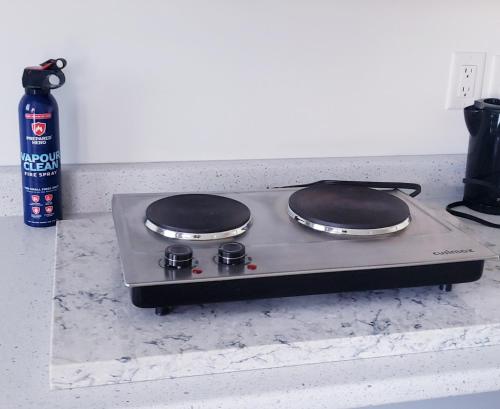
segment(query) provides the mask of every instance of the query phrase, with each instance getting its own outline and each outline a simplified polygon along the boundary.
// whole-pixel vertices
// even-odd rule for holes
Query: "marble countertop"
[[[57,376],[72,376],[71,364],[110,362],[107,358],[120,356],[115,365],[126,370],[115,373],[121,382],[142,378],[140,372],[126,372],[139,362],[131,353],[137,339],[135,332],[144,325],[140,319],[153,320],[164,328],[160,336],[146,330],[147,340],[141,346],[140,357],[181,356],[175,378],[149,382],[134,382],[87,388],[66,389],[49,391],[49,323],[51,318],[52,279],[54,262],[54,229],[33,230],[24,226],[18,217],[0,218],[0,247],[8,250],[4,258],[8,278],[0,290],[0,297],[5,313],[0,318],[1,335],[0,342],[0,390],[6,391],[0,398],[0,407],[19,408],[55,408],[160,407],[179,408],[272,407],[276,408],[323,407],[347,408],[500,389],[499,305],[500,265],[498,261],[489,262],[483,278],[479,282],[459,285],[449,294],[430,292],[428,288],[323,296],[299,297],[292,305],[282,300],[252,301],[217,307],[197,306],[195,310],[182,306],[176,315],[159,318],[147,311],[135,310],[136,315],[129,325],[129,336],[115,344],[94,343],[90,349],[74,347],[83,344],[80,338],[68,339],[58,347],[54,337],[54,363],[64,369]],[[132,307],[106,292],[80,293],[74,288],[75,295],[55,293],[55,327],[65,332],[85,308],[118,319]],[[240,372],[214,371],[209,362],[193,359],[208,352],[224,350],[232,361],[236,355],[242,362],[259,363]],[[462,220],[459,226],[499,253],[500,238],[497,232]],[[72,254],[83,260],[89,271],[103,279],[102,270],[91,263],[92,247],[81,246],[81,252]],[[213,324],[221,334],[201,340],[193,328],[211,328]],[[333,357],[316,360],[311,352],[315,347],[335,350]],[[72,228],[93,221],[105,224],[106,216],[94,216],[77,219]],[[100,335],[92,333],[92,322],[79,323],[90,339],[96,340]],[[191,368],[203,371],[197,376],[185,376],[185,363],[192,360]],[[116,254],[111,251],[101,257],[106,266],[116,263]],[[313,307],[318,309],[325,320],[322,325],[309,314]],[[272,348],[271,353],[260,357],[250,354],[263,346]],[[223,324],[236,315],[252,325]],[[66,322],[57,311],[66,308],[76,314]],[[392,336],[411,333],[419,335],[397,343]],[[327,345],[349,339],[343,352]],[[437,342],[433,335],[443,329],[451,331]],[[85,373],[77,386],[84,386],[92,383]],[[195,311],[200,319],[180,323],[180,318],[193,317]],[[344,308],[332,309],[330,296]],[[291,322],[301,322],[301,327],[294,334]],[[309,364],[290,363],[290,356]],[[94,322],[99,329],[102,316],[97,315]],[[108,251],[113,249],[112,239],[108,238]],[[71,357],[63,356],[68,351],[78,353]],[[59,260],[59,269],[68,260]],[[109,379],[100,379],[97,383],[108,383]],[[147,379],[155,368],[149,367]],[[61,234],[73,234],[69,228]],[[58,373],[52,367],[52,379]],[[440,207],[446,200],[436,202]],[[272,364],[261,365],[266,360]]]
[[[172,313],[164,317],[155,316],[152,309],[138,309],[131,304],[128,288],[124,286],[113,220],[109,213],[83,219],[60,221],[57,228],[56,271],[51,369],[51,387],[56,388],[69,388],[270,368],[457,349],[500,344],[500,297],[486,295],[500,293],[500,261],[488,261],[481,281],[456,286],[452,292],[441,292],[437,286],[403,289],[358,292],[195,305],[176,307]],[[499,250],[495,242],[485,241],[494,252]]]

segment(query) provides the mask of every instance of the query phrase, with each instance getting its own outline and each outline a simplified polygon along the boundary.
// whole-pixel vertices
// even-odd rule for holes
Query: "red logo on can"
[[[51,202],[53,199],[53,194],[45,194],[45,196],[44,197],[46,202]]]
[[[37,136],[41,136],[45,133],[46,129],[46,123],[40,122],[35,122],[31,124],[31,126],[33,133]]]
[[[32,207],[32,212],[34,215],[38,215],[40,212],[40,208],[38,207]]]
[[[53,206],[45,206],[45,212],[48,214],[52,214],[53,212]]]
[[[38,203],[40,200],[40,196],[38,195],[31,195],[31,199],[33,203]]]

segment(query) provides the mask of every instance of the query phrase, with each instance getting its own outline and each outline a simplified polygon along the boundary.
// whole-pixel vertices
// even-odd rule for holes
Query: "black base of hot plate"
[[[147,308],[157,308],[157,313],[164,313],[172,306],[252,299],[283,297],[341,292],[439,285],[449,291],[452,284],[470,282],[478,280],[482,275],[484,264],[483,260],[473,261],[428,265],[386,268],[350,271],[343,271],[249,278],[236,278],[219,281],[192,282],[183,284],[131,287],[131,294],[132,302],[136,307]]]

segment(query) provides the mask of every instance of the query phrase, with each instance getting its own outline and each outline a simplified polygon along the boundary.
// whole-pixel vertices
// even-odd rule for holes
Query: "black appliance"
[[[463,200],[449,204],[446,209],[451,214],[481,223],[490,227],[500,228],[500,224],[490,222],[469,214],[454,210],[454,208],[463,205],[471,209],[485,214],[500,215],[500,99],[488,98],[475,101],[474,105],[469,106],[464,109],[465,121],[470,134],[465,178],[462,180],[465,185]]]

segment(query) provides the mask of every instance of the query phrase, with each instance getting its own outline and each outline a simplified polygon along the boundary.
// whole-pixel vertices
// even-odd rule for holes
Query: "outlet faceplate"
[[[486,53],[470,52],[455,52],[452,57],[445,109],[461,109],[469,105],[473,104],[474,100],[480,98],[481,94]]]

